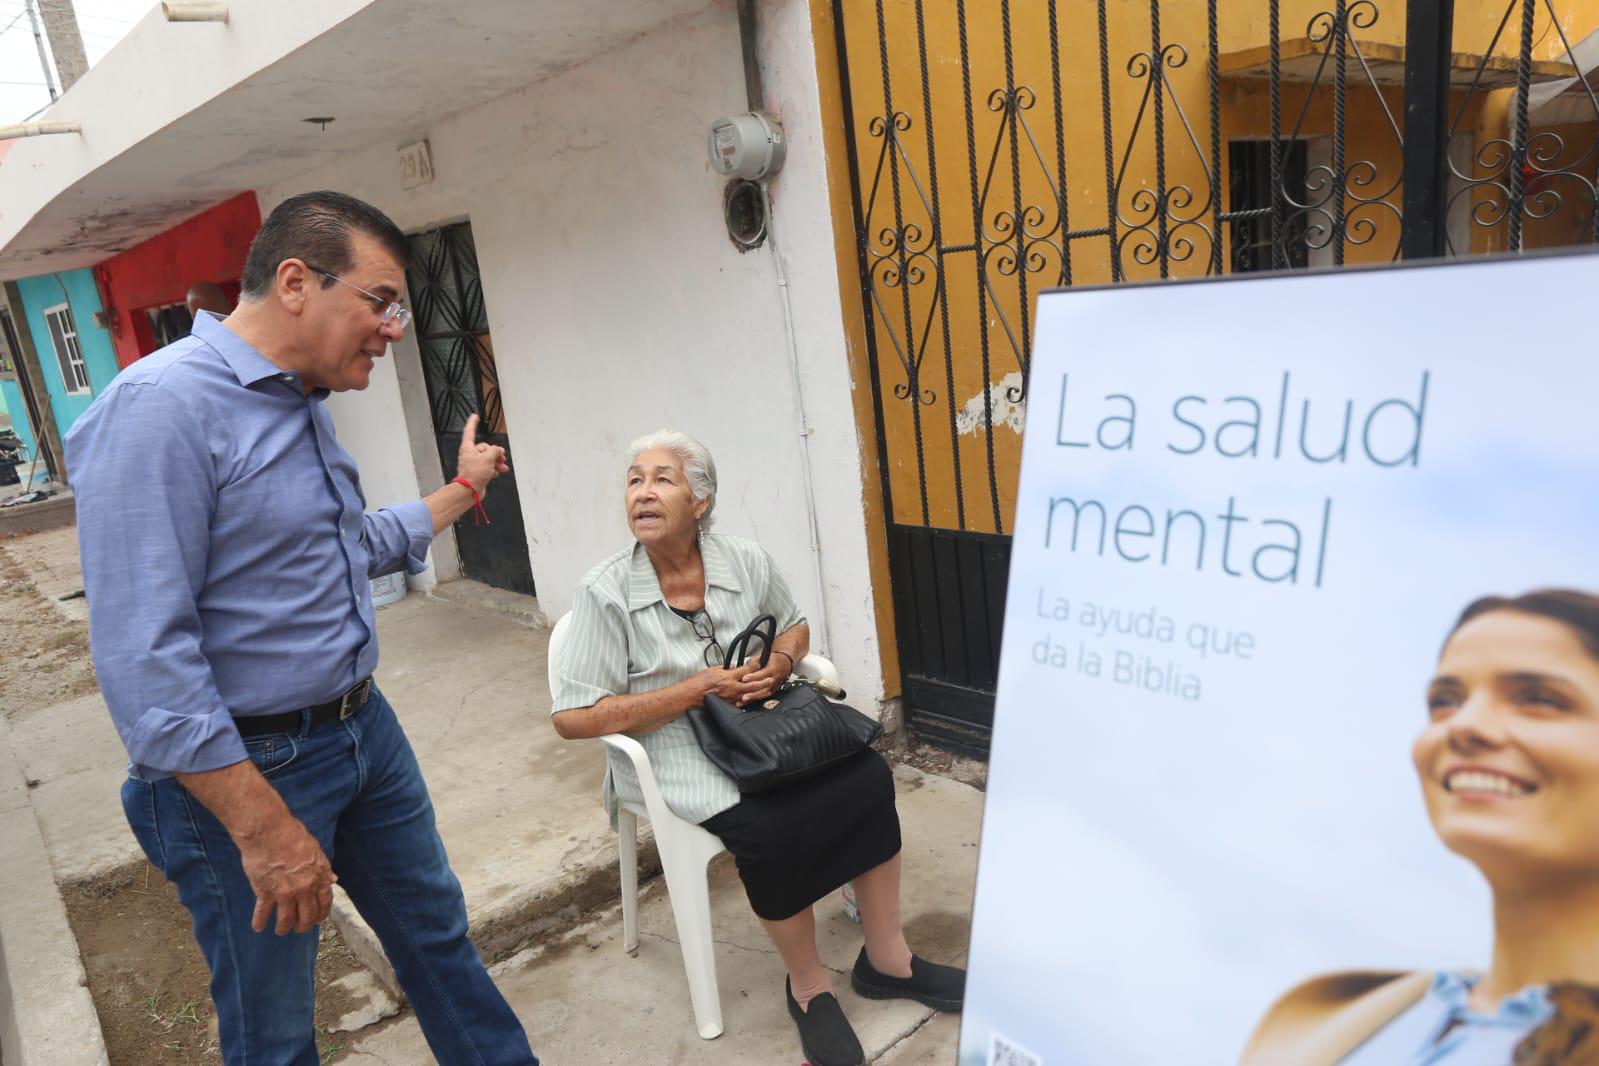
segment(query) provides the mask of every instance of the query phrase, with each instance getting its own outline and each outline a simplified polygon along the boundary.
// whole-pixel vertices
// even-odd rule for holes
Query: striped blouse
[[[687,679],[705,668],[705,642],[696,636],[693,623],[674,613],[665,602],[655,570],[643,545],[636,542],[589,571],[575,591],[568,636],[555,664],[559,685],[552,712],[591,706],[607,696],[652,691]],[[700,539],[706,582],[704,605],[716,640],[724,647],[759,614],[773,614],[779,634],[805,621],[788,588],[766,553],[754,541],[708,532]],[[686,716],[680,716],[658,729],[636,736],[648,754],[666,803],[682,817],[697,824],[739,803],[738,787],[702,754]],[[626,759],[607,747],[609,766],[604,782],[604,801],[614,821],[618,801],[643,802],[637,779]]]

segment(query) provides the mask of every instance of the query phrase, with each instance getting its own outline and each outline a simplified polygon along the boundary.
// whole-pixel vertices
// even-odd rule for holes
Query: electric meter
[[[708,145],[712,166],[723,176],[751,180],[761,180],[776,174],[782,167],[786,152],[782,128],[774,119],[760,111],[717,119],[711,126]]]

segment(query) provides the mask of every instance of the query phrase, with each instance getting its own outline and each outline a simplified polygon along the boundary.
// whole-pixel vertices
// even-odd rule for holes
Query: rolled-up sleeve
[[[203,413],[151,382],[116,386],[80,419],[65,439],[76,505],[78,538],[90,620],[91,653],[102,691],[137,776],[147,779],[182,772],[205,772],[241,762],[247,755],[229,710],[224,706],[202,648],[202,628],[196,600],[207,573],[211,516],[219,488],[211,435]]]
[[[576,591],[565,640],[554,665],[558,681],[558,694],[552,705],[552,714],[564,710],[593,706],[603,698],[628,692],[628,658],[625,608],[621,604],[608,602],[587,585],[580,585]]]
[[[770,556],[766,556],[767,583],[761,602],[761,612],[772,615],[777,621],[777,632],[782,633],[798,625],[805,624],[807,620],[799,608],[790,590],[778,569],[772,562]]]
[[[432,519],[426,503],[421,499],[363,514],[362,540],[369,557],[369,577],[378,577],[403,569],[410,574],[420,573],[426,569],[428,551],[433,539]]]

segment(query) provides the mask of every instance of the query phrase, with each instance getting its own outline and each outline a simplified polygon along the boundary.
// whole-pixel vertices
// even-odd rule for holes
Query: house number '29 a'
[[[399,161],[400,181],[402,188],[407,189],[430,183],[434,180],[434,172],[428,140],[423,140],[399,149],[398,155]]]

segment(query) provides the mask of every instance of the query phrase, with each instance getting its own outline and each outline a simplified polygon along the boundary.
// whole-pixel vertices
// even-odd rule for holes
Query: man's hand
[[[297,819],[287,816],[260,838],[238,840],[244,871],[256,895],[256,904],[252,918],[252,928],[257,932],[264,932],[276,910],[276,935],[307,932],[327,917],[332,905],[332,885],[336,880],[326,856],[318,843]]]
[[[423,499],[429,511],[433,532],[437,534],[473,509],[487,493],[490,481],[510,470],[504,448],[476,441],[479,417],[476,413],[469,415],[463,430],[457,465],[457,476],[471,484],[473,491],[469,493],[453,481]],[[486,514],[479,514],[479,520],[486,519]]]
[[[258,932],[265,931],[275,909],[277,914],[276,931],[279,936],[291,931],[306,932],[326,918],[331,908],[334,875],[324,851],[251,760],[247,759],[217,770],[175,774],[176,779],[220,821],[240,851],[243,869],[257,897],[251,926]]]
[[[458,457],[457,474],[471,483],[480,496],[486,495],[489,483],[501,474],[510,472],[504,448],[490,444],[477,442],[476,436],[480,417],[475,413],[470,415],[464,427]]]

